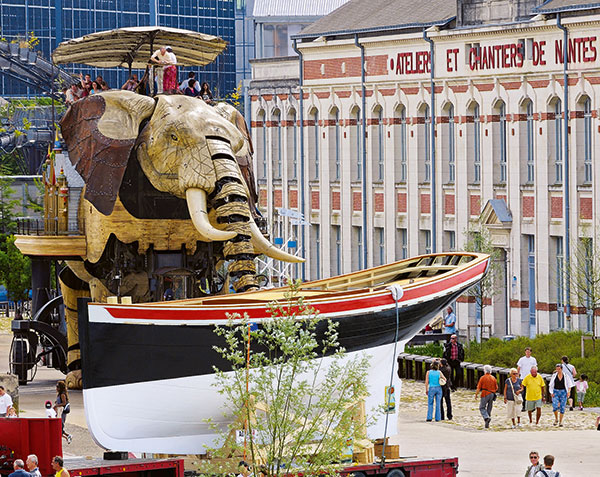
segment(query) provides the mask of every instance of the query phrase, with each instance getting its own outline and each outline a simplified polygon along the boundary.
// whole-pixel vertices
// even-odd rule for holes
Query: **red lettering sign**
[[[568,63],[594,62],[597,58],[597,50],[595,44],[598,37],[594,36],[592,37],[573,38],[568,40],[567,55],[567,59]],[[558,40],[555,40],[555,61],[559,64],[563,64],[564,56],[563,43],[562,39]]]
[[[396,57],[395,66],[393,61],[390,61],[390,69],[396,74],[400,75],[405,74],[407,75],[429,73],[430,71],[430,55],[429,51],[419,51],[415,52],[399,52]]]

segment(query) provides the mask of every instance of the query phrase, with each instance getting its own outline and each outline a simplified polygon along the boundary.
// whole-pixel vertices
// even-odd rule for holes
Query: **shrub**
[[[427,343],[429,344],[415,346],[411,347],[405,347],[405,352],[407,353],[425,356],[438,357],[442,357],[444,349],[443,345],[438,343]]]

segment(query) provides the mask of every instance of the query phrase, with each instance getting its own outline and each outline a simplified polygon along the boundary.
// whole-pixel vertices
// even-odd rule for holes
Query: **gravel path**
[[[542,413],[539,425],[529,424],[527,412],[521,414],[521,428],[511,429],[512,422],[506,417],[506,407],[500,395],[494,403],[489,431],[502,432],[557,431],[565,429],[578,430],[595,429],[595,421],[598,414],[598,408],[571,411],[567,408],[563,421],[563,428],[553,426],[554,418],[551,404],[543,404]],[[451,395],[453,414],[453,421],[441,421],[435,425],[450,425],[466,429],[484,429],[484,423],[479,411],[479,400],[474,398],[475,392],[471,390],[459,389]],[[425,422],[427,407],[427,399],[424,382],[404,379],[402,383],[402,389],[399,409],[400,413],[406,412],[411,413],[421,413]],[[535,413],[533,419],[535,424]]]

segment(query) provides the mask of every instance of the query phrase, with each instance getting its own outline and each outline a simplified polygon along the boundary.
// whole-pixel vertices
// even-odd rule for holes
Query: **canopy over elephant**
[[[134,302],[163,299],[152,292],[152,280],[156,270],[167,265],[177,265],[198,274],[222,260],[228,263],[228,276],[236,292],[258,288],[254,258],[259,254],[290,262],[304,261],[273,246],[262,234],[253,217],[258,197],[252,171],[252,144],[243,116],[231,106],[222,103],[213,107],[196,98],[180,95],[161,95],[151,98],[127,91],[110,91],[88,97],[73,104],[61,122],[62,133],[68,148],[70,161],[86,183],[79,210],[79,218],[86,234],[87,252],[81,261],[68,261],[69,268],[60,279],[67,310],[69,337],[69,369],[79,369],[76,305],[76,297],[88,294],[95,300],[102,300],[112,294],[131,295]],[[77,379],[70,386],[78,386]]]

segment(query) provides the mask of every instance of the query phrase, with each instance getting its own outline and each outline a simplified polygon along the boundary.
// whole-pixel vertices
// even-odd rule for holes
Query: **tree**
[[[29,291],[31,287],[31,270],[30,259],[21,253],[15,244],[15,237],[11,235],[6,237],[4,242],[0,245],[0,282],[6,287],[9,300],[15,301],[18,305],[17,311],[20,316],[22,308],[21,303],[29,299]]]
[[[355,421],[357,405],[367,395],[366,380],[369,364],[367,355],[350,359],[339,346],[336,323],[319,317],[315,310],[305,305],[297,293],[299,284],[293,284],[283,303],[274,302],[270,306],[270,319],[262,322],[260,327],[253,327],[247,317],[232,316],[226,326],[218,327],[215,332],[224,339],[226,344],[216,349],[234,369],[230,374],[217,369],[216,385],[226,402],[235,404],[228,417],[231,423],[226,432],[222,433],[222,448],[210,450],[213,457],[224,458],[244,452],[254,472],[258,476],[258,464],[265,464],[271,477],[288,474],[293,467],[304,475],[330,474],[338,464],[349,439],[366,438],[365,425]],[[236,432],[245,429],[245,445],[231,438]],[[218,473],[228,470],[221,466],[218,470],[213,466],[209,472]]]
[[[597,335],[596,315],[600,312],[600,247],[598,244],[598,238],[585,237],[580,239],[574,249],[571,255],[570,262],[565,264],[565,269],[570,277],[572,296],[576,300],[578,305],[586,310],[588,314],[589,326],[595,338]]]
[[[11,178],[5,176],[3,172],[4,168],[0,165],[0,236],[3,240],[4,235],[12,234],[16,232],[16,223],[14,209],[19,205],[19,201],[16,199],[11,199],[15,191],[11,187],[12,182],[13,182]]]
[[[483,279],[477,284],[468,290],[467,295],[473,297],[476,304],[477,324],[484,325],[484,311],[485,307],[491,304],[493,298],[506,286],[503,281],[503,271],[499,261],[501,257],[501,251],[493,245],[489,231],[486,226],[479,221],[470,223],[466,233],[467,239],[464,247],[464,251],[484,253],[490,255],[490,258],[487,272]],[[481,333],[482,328],[478,328],[476,336],[479,342]]]

